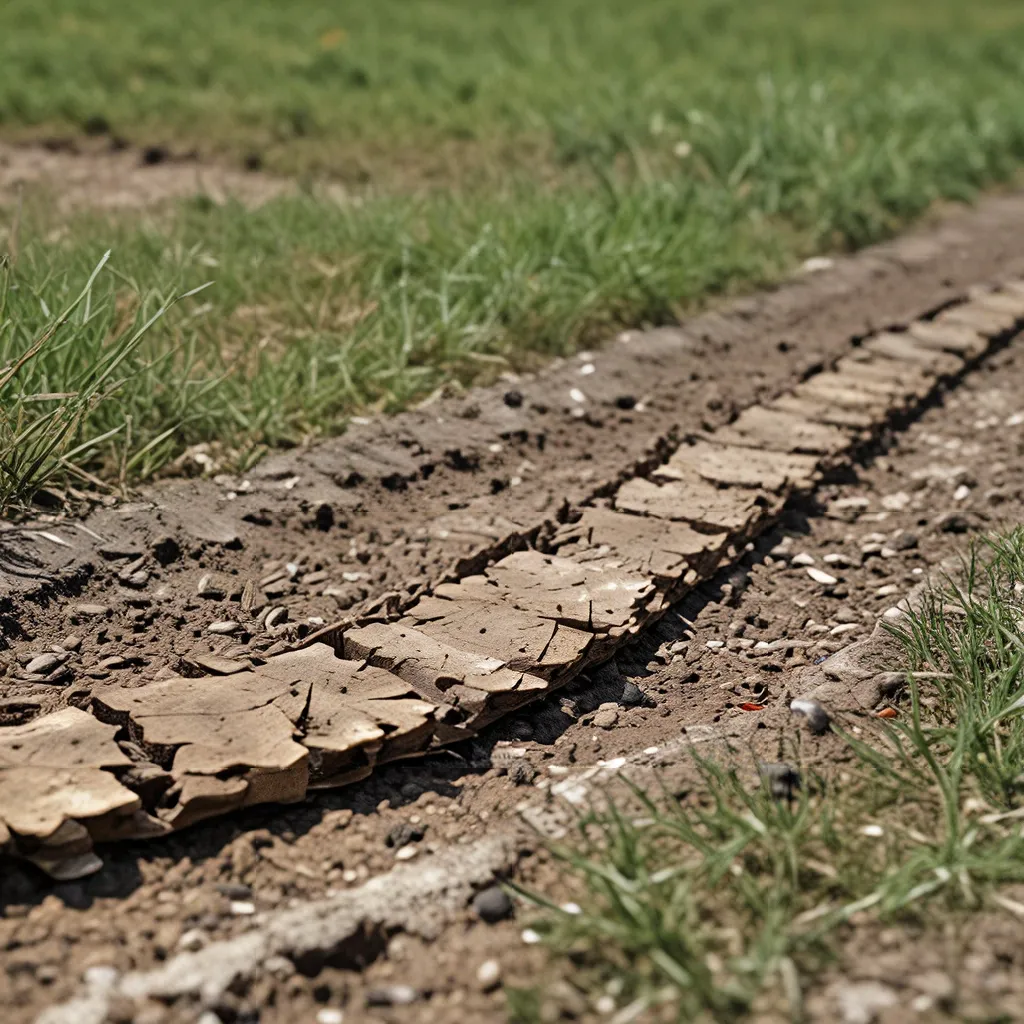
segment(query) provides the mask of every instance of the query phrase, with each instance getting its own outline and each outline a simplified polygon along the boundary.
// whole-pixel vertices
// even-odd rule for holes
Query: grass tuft
[[[803,995],[828,964],[839,957],[851,923],[881,922],[927,929],[983,911],[1024,916],[1013,887],[1024,883],[1024,830],[1020,827],[1024,720],[1024,528],[982,540],[973,547],[960,576],[932,592],[906,625],[894,629],[906,648],[908,688],[901,716],[891,721],[864,719],[856,730],[841,733],[854,759],[839,779],[812,781],[786,800],[731,763],[694,758],[698,781],[681,800],[635,788],[580,815],[574,837],[553,847],[576,905],[566,910],[538,893],[525,893],[542,912],[536,926],[555,955],[570,958],[577,995],[623,1024],[629,1020],[731,1021],[768,1008],[794,1020],[800,1017]],[[539,991],[515,994],[511,1009],[520,1020],[543,1019],[544,995]]]

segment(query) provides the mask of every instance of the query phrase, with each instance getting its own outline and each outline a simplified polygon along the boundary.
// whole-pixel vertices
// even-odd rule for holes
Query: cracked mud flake
[[[0,729],[0,821],[18,835],[45,838],[51,835],[69,818],[91,819],[118,812],[132,812],[140,806],[139,797],[121,785],[107,769],[128,766],[130,762],[113,738],[118,728],[103,724],[87,713],[74,708],[68,708],[28,724]]]
[[[818,467],[816,456],[769,452],[753,459],[749,449],[710,441],[698,441],[681,447],[653,476],[660,479],[674,479],[684,481],[697,477],[719,486],[736,486],[766,489],[776,493],[783,491],[787,486],[810,487],[816,476]]]
[[[840,452],[849,446],[851,439],[848,432],[833,426],[812,422],[790,412],[758,406],[754,406],[743,411],[733,423],[716,431],[714,435],[716,442],[772,451],[826,455]]]
[[[763,516],[779,509],[782,503],[776,495],[749,489],[723,489],[715,487],[699,479],[685,483],[666,481],[660,484],[648,479],[638,477],[625,482],[613,498],[617,511],[651,516],[658,519],[684,522],[706,529],[744,533]]]
[[[404,621],[427,635],[462,648],[501,658],[513,669],[528,672],[549,678],[572,665],[584,656],[593,634],[520,610],[512,603],[503,600],[500,589],[487,583],[475,583],[471,578],[457,584],[443,584],[435,588],[435,596],[420,599],[409,612]]]
[[[947,352],[967,358],[973,358],[983,351],[986,343],[984,337],[974,330],[961,324],[951,323],[947,321],[935,320],[931,321],[916,321],[908,326],[907,334],[920,346],[934,350]]]
[[[932,374],[946,375],[958,372],[962,368],[963,362],[958,356],[920,344],[906,333],[889,333],[874,335],[863,343],[863,349],[872,354],[898,362],[919,364]]]
[[[606,566],[584,565],[574,559],[533,551],[515,552],[485,571],[486,579],[493,582],[505,601],[518,609],[576,628],[601,633],[628,625],[632,620],[636,610],[653,591],[653,583],[647,574],[631,566]],[[554,542],[557,547],[563,542],[558,534]]]
[[[586,508],[577,522],[562,527],[551,541],[559,550],[591,565],[598,564],[637,574],[637,579],[649,580],[648,585],[641,590],[636,584],[600,592],[603,599],[609,593],[619,598],[622,611],[632,608],[640,599],[649,597],[655,580],[674,582],[689,577],[688,582],[711,571],[720,558],[730,534],[724,532],[711,534],[701,533],[684,523],[618,512],[601,508]],[[626,605],[625,600],[632,593],[635,597],[633,604]],[[626,625],[628,621],[620,618],[618,625]]]
[[[812,422],[842,427],[858,431],[870,429],[875,423],[876,418],[862,409],[854,408],[844,408],[841,404],[830,402],[813,394],[791,393],[774,400],[766,408],[790,413]]]

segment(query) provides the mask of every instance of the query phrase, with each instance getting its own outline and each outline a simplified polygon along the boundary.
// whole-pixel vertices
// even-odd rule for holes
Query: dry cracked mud
[[[18,780],[0,791],[0,813],[12,832],[10,849],[54,872],[89,868],[91,831],[106,862],[97,875],[53,885],[32,868],[12,867],[2,878],[5,1003],[28,1020],[74,996],[61,1019],[192,1020],[210,1005],[222,1019],[315,1020],[318,1006],[344,1007],[353,1020],[501,1019],[501,996],[473,981],[480,961],[495,957],[510,982],[534,972],[540,955],[520,943],[515,922],[486,926],[468,908],[468,894],[505,872],[551,887],[550,866],[518,816],[553,787],[571,795],[578,774],[620,758],[685,765],[685,740],[730,737],[759,749],[782,743],[797,678],[865,632],[897,591],[956,548],[962,528],[1019,513],[1018,410],[1013,407],[1024,367],[1013,339],[1024,305],[1019,289],[991,290],[1021,266],[1009,225],[1024,216],[1019,200],[997,200],[953,226],[842,262],[833,269],[671,331],[636,337],[542,375],[383,423],[314,450],[268,460],[245,480],[197,481],[154,490],[132,506],[96,510],[84,523],[40,522],[6,535],[6,651],[4,775]],[[250,962],[220,987],[165,989],[191,949],[196,963],[233,951]],[[325,939],[307,907],[357,905],[397,859],[392,910],[387,877],[363,917]],[[461,863],[444,900],[438,887],[402,911],[398,883],[436,865]],[[399,980],[425,995],[404,1008],[367,1008],[373,989]],[[291,807],[250,805],[357,780]],[[474,868],[470,851],[498,831],[509,840]],[[274,949],[251,947],[290,914],[291,933]],[[869,709],[879,695],[859,683],[841,710]],[[80,736],[68,759],[55,763],[50,735]],[[61,802],[71,783],[93,805]],[[422,917],[423,899],[446,910]]]

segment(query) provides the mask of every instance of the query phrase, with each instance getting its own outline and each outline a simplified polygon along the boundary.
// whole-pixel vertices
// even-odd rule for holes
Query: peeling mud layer
[[[187,157],[179,157],[157,146],[143,150],[89,146],[82,150],[80,143],[56,144],[52,147],[22,146],[0,143],[0,205],[16,202],[24,191],[41,190],[54,193],[59,211],[66,212],[83,209],[137,209],[176,199],[191,198],[200,194],[220,203],[232,198],[252,207],[281,195],[296,193],[294,182],[256,172],[248,173],[197,162]]]
[[[548,789],[575,769],[666,744],[683,724],[719,737],[723,718],[753,741],[775,736],[789,713],[774,697],[776,674],[853,639],[849,628],[794,641],[795,620],[758,648],[754,635],[772,616],[730,623],[734,598],[754,574],[746,542],[778,523],[792,531],[810,494],[832,510],[806,530],[851,533],[851,523],[892,521],[947,478],[932,477],[902,506],[870,511],[871,498],[841,492],[856,462],[994,346],[1010,342],[1024,313],[1009,228],[1024,212],[1017,200],[1001,200],[938,234],[872,252],[763,298],[671,331],[633,339],[547,374],[394,420],[309,452],[267,461],[245,480],[201,481],[152,492],[134,507],[98,510],[84,523],[41,522],[5,535],[8,655],[0,814],[8,824],[10,849],[56,874],[78,875],[96,866],[90,843],[166,832],[263,801],[300,800],[312,787],[366,780],[297,807],[245,810],[149,843],[100,846],[108,867],[89,880],[48,888],[38,876],[14,867],[3,878],[8,1004],[29,1006],[25,1018],[71,994],[87,967],[146,970],[178,949],[258,932],[290,903],[361,885],[400,858],[428,863],[450,844],[471,841],[523,799],[515,783]],[[314,1019],[316,1002],[344,1003],[357,1019],[388,1019],[363,1010],[373,984],[405,975],[398,923],[390,919],[377,939],[324,960],[308,983],[285,950],[230,990],[126,1008],[129,991],[114,988],[102,999],[102,1019],[194,1019],[205,999],[225,1019],[256,1007],[262,1020]],[[506,925],[489,928],[464,909],[428,963],[436,977],[407,976],[422,994],[403,1019],[482,1019],[500,1012],[463,961],[518,941]],[[871,568],[846,555],[797,569],[770,604],[794,602],[817,627]],[[721,682],[755,694],[766,714],[744,714],[722,685],[708,683],[732,651],[749,678]],[[725,634],[706,649],[688,639],[709,585],[718,588],[719,612],[702,611],[697,627]],[[885,544],[874,553],[892,569],[918,549]],[[731,352],[715,381],[704,378],[715,353]],[[543,882],[544,858],[534,856],[521,871]],[[702,586],[724,564],[736,577]],[[352,970],[387,947],[363,976]],[[383,762],[415,754],[424,759],[386,767]],[[999,229],[1008,229],[996,277]],[[851,708],[871,705],[863,686]],[[641,390],[657,372],[662,386]]]

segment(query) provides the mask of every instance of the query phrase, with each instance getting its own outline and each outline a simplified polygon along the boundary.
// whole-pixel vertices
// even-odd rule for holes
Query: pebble
[[[108,965],[97,965],[86,968],[82,976],[84,982],[88,987],[96,989],[109,989],[120,979],[120,973],[115,967]]]
[[[149,571],[144,570],[138,570],[121,579],[123,584],[134,589],[142,589],[148,584],[150,577]]]
[[[829,635],[834,636],[840,636],[856,630],[859,626],[854,623],[839,624],[831,630]]]
[[[197,585],[197,595],[202,597],[211,598],[223,598],[225,595],[223,589],[215,584],[212,574],[205,574],[200,579]]]
[[[869,507],[870,503],[869,499],[865,497],[850,497],[835,500],[829,504],[827,511],[829,517],[852,522]]]
[[[59,646],[63,651],[70,652],[78,652],[83,642],[81,637],[73,634],[67,636],[60,641]]]
[[[624,684],[622,695],[620,696],[619,703],[628,707],[643,705],[648,699],[646,694],[632,682],[628,680]]]
[[[522,393],[517,390],[510,390],[504,393],[503,400],[505,405],[511,408],[518,408],[522,406],[524,400]]]
[[[317,1024],[343,1024],[344,1020],[344,1014],[342,1010],[335,1008],[322,1008],[317,1012],[316,1019]]]
[[[813,699],[797,699],[790,702],[790,711],[803,715],[807,721],[810,731],[815,735],[820,735],[828,731],[830,723],[830,716],[821,703]]]
[[[895,992],[889,987],[877,981],[862,981],[842,986],[837,992],[836,996],[840,1017],[844,1024],[873,1024],[878,1018],[881,1011],[897,1004],[898,1000]]]
[[[119,669],[127,666],[128,662],[125,657],[115,655],[103,659],[98,663],[98,667],[105,670]]]
[[[407,985],[389,985],[371,989],[366,995],[366,1005],[375,1007],[409,1005],[415,1002],[420,995],[415,988]]]
[[[792,565],[803,567],[814,565],[816,560],[813,556],[806,552],[802,552],[792,557],[791,562]]]
[[[829,553],[824,556],[823,560],[826,564],[841,567],[847,567],[850,565],[850,561],[848,557],[841,553]]]
[[[387,847],[400,849],[423,839],[425,834],[425,828],[406,822],[400,822],[389,831],[385,839]]]
[[[583,403],[586,401],[586,397],[582,391],[576,388],[574,388],[569,391],[569,396],[572,401],[576,403]]]
[[[722,648],[726,645],[724,641],[716,640],[708,640],[705,644],[705,648],[712,650],[717,650]]]
[[[965,484],[961,484],[955,491],[953,495],[953,500],[959,502],[966,500],[971,495],[971,488]]]
[[[892,494],[883,496],[880,502],[883,508],[892,511],[899,511],[907,507],[910,502],[910,495],[903,491],[899,491]]]
[[[889,621],[898,621],[904,617],[904,612],[899,608],[895,606],[886,609],[883,613],[883,618]]]
[[[193,952],[197,951],[205,946],[207,941],[206,933],[201,929],[195,927],[184,932],[180,937],[177,944],[179,948],[185,951]]]
[[[501,976],[501,968],[498,960],[490,959],[481,963],[477,970],[476,975],[477,982],[483,992],[490,991],[497,987],[500,982]]]
[[[960,534],[968,532],[970,528],[970,521],[964,516],[954,513],[948,513],[938,518],[936,525],[941,532]]]
[[[75,606],[73,610],[75,614],[88,617],[96,617],[108,614],[110,610],[108,606],[100,604],[80,604]]]
[[[918,547],[919,539],[917,535],[909,531],[903,530],[895,534],[893,538],[889,541],[889,546],[898,551],[912,550]]]
[[[395,859],[399,861],[404,861],[413,859],[418,855],[419,849],[417,846],[411,844],[402,847],[397,850],[395,854]]]
[[[621,410],[626,411],[634,409],[637,404],[637,400],[635,396],[631,394],[623,394],[616,397],[615,402],[616,407]]]
[[[207,632],[218,635],[230,635],[236,632],[240,629],[240,624],[232,620],[225,620],[211,623],[207,628]]]
[[[875,597],[882,597],[891,596],[899,593],[900,587],[895,584],[887,584],[878,588],[875,592]]]
[[[499,885],[493,885],[477,893],[472,902],[472,907],[477,916],[486,923],[493,924],[510,916],[514,909],[512,901],[506,892]]]
[[[598,728],[605,729],[612,729],[618,724],[619,716],[617,711],[613,710],[606,710],[595,713],[593,720],[593,725]]]
[[[63,663],[63,659],[58,655],[54,654],[42,654],[33,658],[26,666],[26,671],[35,674],[45,675],[52,671]]]
[[[823,585],[836,585],[839,581],[837,578],[819,569],[810,566],[806,571],[810,578],[816,582]]]
[[[250,916],[256,914],[256,906],[250,901],[237,900],[230,903],[229,908],[232,915],[239,916]]]
[[[521,938],[524,943],[530,945],[539,944],[542,940],[541,935],[533,929],[528,928],[521,931]]]
[[[789,764],[784,762],[774,763],[762,763],[757,766],[760,776],[774,799],[779,800],[792,800],[801,786],[801,777],[799,771]]]
[[[241,883],[229,883],[218,883],[214,887],[219,894],[229,899],[236,900],[247,900],[251,898],[253,894],[251,886]]]

